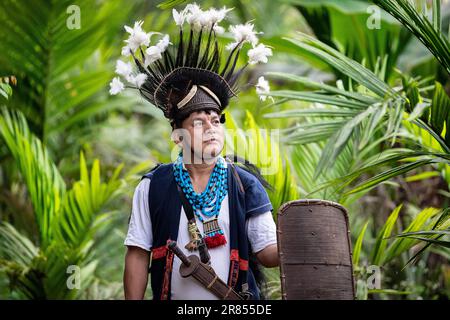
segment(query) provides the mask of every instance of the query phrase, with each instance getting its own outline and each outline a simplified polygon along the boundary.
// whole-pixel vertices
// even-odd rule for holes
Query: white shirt
[[[127,235],[124,244],[128,246],[137,246],[149,252],[152,247],[153,238],[148,201],[148,195],[150,184],[150,179],[144,178],[138,185],[135,190],[133,198],[132,211]],[[193,277],[182,278],[179,272],[181,262],[175,255],[173,265],[171,283],[171,299],[176,300],[180,299],[187,300],[211,300],[218,298],[203,287]],[[276,244],[276,226],[270,211],[254,216],[248,219],[247,224],[247,230],[248,236],[253,252],[257,253],[269,245]],[[222,229],[227,240],[227,244],[216,248],[209,249],[209,253],[211,257],[211,265],[218,275],[223,281],[227,282],[230,262],[229,231],[229,219],[228,196],[226,196],[222,202],[219,217],[219,225]],[[181,207],[180,221],[177,242],[181,250],[187,255],[195,254],[198,255],[198,251],[191,252],[183,247],[190,241],[190,239],[187,227],[187,219],[183,207]],[[196,216],[196,222],[201,233],[203,234],[203,225]]]

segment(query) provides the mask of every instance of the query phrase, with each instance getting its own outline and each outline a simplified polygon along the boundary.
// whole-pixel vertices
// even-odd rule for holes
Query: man
[[[235,91],[236,80],[243,69],[233,73],[241,46],[245,43],[255,41],[255,33],[249,28],[235,35],[235,42],[222,70],[215,32],[221,19],[225,17],[226,9],[202,11],[197,5],[189,5],[180,13],[174,11],[175,22],[180,26],[180,40],[174,55],[167,49],[167,36],[151,48],[138,22],[133,29],[127,27],[130,37],[124,54],[132,55],[140,73],[133,76],[118,65],[117,71],[138,89],[143,97],[162,110],[171,123],[174,133],[174,141],[183,149],[175,163],[161,165],[145,175],[135,190],[128,232],[125,243],[128,248],[125,260],[124,285],[126,299],[143,299],[148,279],[148,269],[150,264],[151,283],[154,299],[218,299],[215,295],[191,277],[183,279],[179,272],[181,261],[167,248],[168,240],[175,240],[186,255],[205,253],[205,246],[209,255],[208,262],[220,278],[237,292],[250,294],[252,299],[259,299],[259,293],[249,260],[252,252],[263,266],[274,267],[278,265],[278,257],[275,226],[271,213],[272,206],[262,184],[255,175],[223,158],[221,154],[224,144],[223,111]],[[134,56],[140,45],[148,46],[142,62]],[[189,38],[183,40],[183,20],[188,21],[191,27]],[[119,79],[115,79],[111,86],[112,94],[120,91]],[[150,59],[158,49],[161,60]],[[202,38],[202,31],[209,35]],[[236,30],[244,26],[235,26]]]

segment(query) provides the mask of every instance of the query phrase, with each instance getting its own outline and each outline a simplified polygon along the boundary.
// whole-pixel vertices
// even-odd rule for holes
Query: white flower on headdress
[[[130,48],[127,44],[127,46],[122,47],[121,55],[127,57],[129,57],[131,54]]]
[[[254,46],[258,43],[258,39],[256,36],[257,33],[253,30],[254,26],[254,25],[250,23],[246,23],[245,25],[239,24],[241,25],[230,26],[229,29],[233,36],[235,41],[236,42],[232,44],[235,46],[230,48],[234,49],[238,44],[244,44],[242,43],[248,42],[252,44]]]
[[[220,35],[224,33],[225,31],[225,29],[223,27],[216,25],[213,28],[214,32],[218,35]]]
[[[230,51],[232,50],[240,44],[238,42],[234,42],[232,43],[227,44],[225,48],[226,48],[226,50]]]
[[[161,53],[165,51],[169,45],[170,44],[172,44],[169,41],[169,35],[166,34],[156,45],[159,49],[160,49]]]
[[[144,66],[146,67],[157,60],[162,58],[161,52],[162,54],[161,48],[155,45],[148,48],[145,52],[145,59]]]
[[[258,46],[254,47],[248,51],[249,63],[250,64],[255,64],[260,62],[265,63],[269,62],[267,56],[272,56],[272,50],[264,45],[265,44],[259,44]]]
[[[220,22],[225,19],[227,13],[234,9],[228,9],[224,6],[223,8],[218,10],[214,8],[209,9],[207,12],[210,23],[210,25],[213,25]]]
[[[138,88],[140,88],[145,82],[147,78],[147,75],[143,73],[140,73],[135,76],[131,75],[130,74],[127,78],[128,83],[129,82]]]
[[[262,76],[258,78],[258,82],[255,87],[256,87],[256,92],[259,96],[261,101],[265,101],[268,97],[273,101],[273,97],[272,97],[268,95],[270,92],[270,87],[268,81]]]
[[[126,63],[121,60],[118,60],[117,59],[115,72],[119,75],[120,75],[126,78],[127,77],[131,74],[133,70],[132,65],[130,62]]]
[[[175,9],[173,9],[172,12],[173,17],[176,25],[181,26],[183,25],[186,19],[186,12],[187,11],[183,10],[179,12]]]
[[[111,95],[115,95],[119,93],[124,90],[124,84],[121,82],[119,77],[114,77],[110,84],[110,88],[109,92]]]
[[[128,26],[125,26],[125,30],[130,34],[129,39],[125,41],[127,44],[128,48],[135,52],[140,46],[145,45],[143,46],[148,46],[150,41],[150,37],[153,33],[148,33],[148,34],[142,30],[142,27],[143,21],[137,21],[139,22],[135,22],[134,27],[132,28]]]
[[[210,14],[208,9],[208,11],[202,11],[199,16],[197,26],[196,24],[197,29],[200,28],[206,27],[210,28],[212,25]]]
[[[194,27],[196,30],[201,29],[202,25],[202,21],[204,16],[204,13],[196,3],[192,4],[188,4],[184,10],[186,17],[186,19],[187,23]]]
[[[198,17],[198,23],[201,27],[205,27],[209,29],[216,27],[218,27],[218,23],[222,21],[226,17],[226,13],[233,9],[227,9],[226,7],[222,7],[224,8],[218,10],[214,8],[212,8],[206,11],[201,11]]]
[[[214,8],[212,8],[206,11],[201,10],[200,6],[195,3],[189,4],[180,13],[175,10],[172,11],[174,19],[177,25],[182,25],[186,21],[194,30],[199,31],[204,27],[211,28],[224,19],[225,19],[227,13],[233,9],[228,9],[224,7],[218,10]]]

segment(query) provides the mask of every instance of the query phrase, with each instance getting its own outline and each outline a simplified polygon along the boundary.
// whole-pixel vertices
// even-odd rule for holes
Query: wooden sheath
[[[238,294],[233,288],[227,285],[224,281],[219,278],[212,267],[201,262],[199,257],[195,255],[186,256],[176,245],[176,241],[172,241],[168,246],[169,250],[172,250],[180,259],[183,262],[180,266],[179,272],[183,278],[193,276],[196,280],[220,299],[225,300],[243,300],[243,297]]]

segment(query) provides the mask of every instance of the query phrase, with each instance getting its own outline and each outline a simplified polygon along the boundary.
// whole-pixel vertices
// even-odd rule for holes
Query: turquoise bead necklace
[[[209,248],[215,247],[226,243],[223,232],[218,224],[218,217],[220,213],[221,204],[227,193],[228,186],[227,175],[227,169],[225,161],[223,157],[219,157],[216,162],[215,166],[209,178],[208,183],[204,191],[200,193],[196,193],[194,189],[188,172],[183,165],[183,157],[181,152],[177,159],[173,164],[173,169],[175,181],[180,187],[193,209],[196,216],[204,225],[205,241]],[[204,219],[214,217],[206,222]]]

